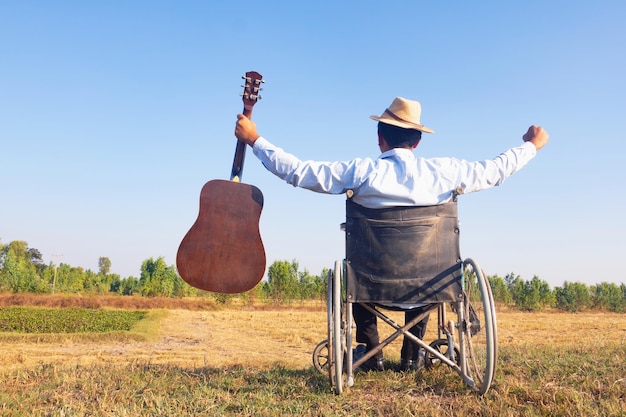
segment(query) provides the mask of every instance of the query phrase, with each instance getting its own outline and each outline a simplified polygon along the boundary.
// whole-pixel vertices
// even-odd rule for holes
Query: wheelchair
[[[400,336],[408,338],[424,350],[425,358],[425,369],[445,364],[459,375],[470,389],[481,395],[487,392],[493,382],[497,360],[497,328],[495,306],[489,283],[478,264],[470,258],[461,259],[459,240],[460,232],[457,211],[458,190],[452,202],[434,206],[369,209],[352,202],[350,193],[346,202],[346,222],[341,225],[346,241],[346,259],[336,261],[328,276],[327,314],[328,336],[314,348],[312,357],[315,368],[329,377],[332,390],[337,394],[354,384],[356,370],[369,359]],[[353,359],[353,323],[352,308],[354,303],[359,303],[374,314],[382,322],[391,326],[393,332],[376,347],[357,359]],[[437,339],[428,344],[408,331],[428,314],[437,312]],[[418,307],[422,312],[403,325],[393,320],[387,311],[403,311]]]

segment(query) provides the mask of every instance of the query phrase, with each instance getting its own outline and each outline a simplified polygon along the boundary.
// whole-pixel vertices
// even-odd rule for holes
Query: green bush
[[[581,311],[589,307],[591,303],[591,297],[589,289],[584,283],[577,282],[572,283],[565,281],[563,287],[558,287],[554,290],[556,302],[556,307],[562,310],[570,312],[576,312]]]

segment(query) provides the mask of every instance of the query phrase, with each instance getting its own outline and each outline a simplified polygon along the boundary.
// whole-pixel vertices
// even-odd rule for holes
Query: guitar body
[[[200,197],[200,207],[197,220],[182,240],[177,253],[177,262],[178,272],[185,281],[194,287],[213,292],[231,294],[245,292],[255,287],[260,281],[265,273],[266,257],[258,226],[263,205],[263,195],[257,187],[239,182],[220,180],[213,180],[206,183],[202,189]]]
[[[206,183],[201,190],[199,214],[195,222],[183,239],[178,250],[176,263],[179,274],[189,284],[199,289],[218,293],[233,294],[249,291],[259,283],[265,273],[266,257],[259,230],[259,222],[264,200],[261,192],[257,187],[240,182],[242,174],[246,145],[238,140],[230,180],[213,180]],[[244,104],[243,114],[250,118],[255,103],[260,98],[259,94],[262,76],[256,72],[247,72],[244,78],[246,81],[242,95]]]

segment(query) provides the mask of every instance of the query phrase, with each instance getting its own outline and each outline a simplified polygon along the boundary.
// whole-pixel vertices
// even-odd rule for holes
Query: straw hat
[[[404,128],[418,130],[427,133],[433,133],[435,132],[431,129],[422,125],[420,121],[421,111],[421,106],[419,102],[400,97],[396,97],[390,106],[385,110],[381,116],[370,116],[371,119],[384,123]]]

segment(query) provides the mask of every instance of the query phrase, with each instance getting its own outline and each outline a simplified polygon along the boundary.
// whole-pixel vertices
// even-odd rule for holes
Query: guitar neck
[[[242,95],[244,104],[243,115],[251,119],[253,106],[260,97],[259,93],[261,89],[259,85],[263,82],[262,77],[258,72],[247,72],[245,76],[243,77],[245,81],[244,91]],[[246,144],[238,140],[236,147],[235,154],[231,171],[230,180],[239,182],[241,181],[246,150]]]
[[[231,171],[230,180],[233,181],[240,182],[242,177],[243,167],[244,162],[245,158],[246,148],[245,142],[237,141],[236,149],[232,167]]]

